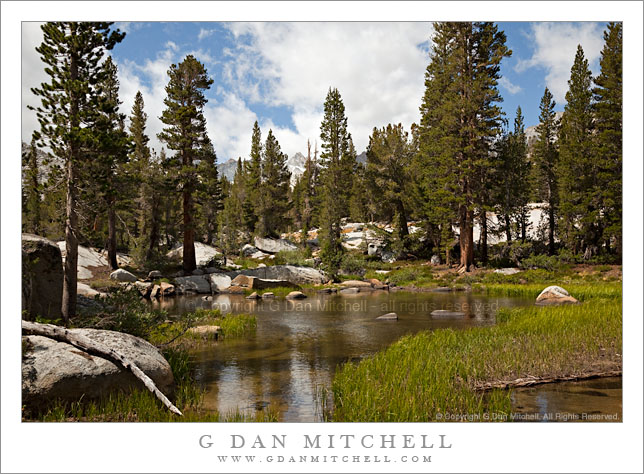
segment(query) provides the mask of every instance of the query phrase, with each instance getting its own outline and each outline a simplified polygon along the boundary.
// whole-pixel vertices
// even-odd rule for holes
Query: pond
[[[570,382],[564,382],[540,385],[530,388],[515,389],[512,394],[514,411],[519,421],[552,422],[581,421],[590,422],[622,422],[622,377],[608,377]]]
[[[246,300],[242,295],[220,295],[207,302],[200,296],[185,296],[166,300],[159,304],[171,314],[179,314],[201,308],[220,308],[223,312],[252,313],[258,317],[256,334],[243,339],[223,341],[193,352],[197,381],[206,389],[205,408],[225,413],[237,410],[248,411],[269,407],[279,413],[280,420],[306,422],[322,420],[316,408],[316,398],[321,387],[330,387],[336,367],[342,363],[361,359],[383,349],[405,335],[428,329],[451,328],[457,329],[494,324],[496,311],[501,307],[533,305],[533,298],[488,297],[467,292],[422,293],[377,291],[352,295],[309,295],[308,299],[291,301],[282,299]],[[434,317],[429,313],[438,309],[464,312],[466,316],[456,317],[445,315]],[[376,320],[377,316],[395,311],[400,318],[396,321]]]

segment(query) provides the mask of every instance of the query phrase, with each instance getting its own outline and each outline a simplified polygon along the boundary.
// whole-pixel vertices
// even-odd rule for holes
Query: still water
[[[248,300],[238,295],[219,295],[209,302],[198,296],[186,296],[164,301],[164,308],[171,314],[179,314],[199,308],[219,308],[224,312],[247,312],[257,315],[257,329],[255,335],[239,340],[225,340],[194,352],[192,356],[196,364],[196,380],[206,389],[205,408],[226,413],[233,410],[248,411],[269,407],[279,412],[281,421],[319,421],[320,417],[316,410],[316,393],[322,387],[330,387],[336,366],[347,361],[356,361],[383,349],[405,335],[428,329],[449,328],[456,329],[494,324],[497,308],[534,304],[532,299],[502,297],[492,298],[465,292],[433,293],[388,292],[379,291],[352,295],[309,295],[308,299],[291,301],[282,299]],[[431,317],[430,312],[439,309],[465,312],[465,316],[449,316]],[[382,321],[375,318],[389,312],[396,312],[400,318],[396,321]]]
[[[552,422],[577,421],[590,422],[615,422],[622,421],[622,377],[617,377],[584,380],[580,381],[555,383],[514,390],[512,396],[514,411],[518,416],[519,421]]]

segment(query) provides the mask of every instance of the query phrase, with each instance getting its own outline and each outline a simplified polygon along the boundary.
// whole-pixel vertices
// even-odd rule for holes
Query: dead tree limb
[[[127,370],[131,371],[135,377],[142,381],[146,388],[151,392],[173,413],[182,416],[181,412],[156,386],[152,379],[148,376],[132,361],[118,353],[104,344],[93,340],[80,334],[75,333],[63,327],[47,324],[42,324],[22,320],[22,330],[24,334],[44,336],[58,341],[67,343],[89,353],[103,358],[117,364]]]
[[[479,383],[474,386],[474,390],[479,391],[488,391],[494,389],[504,389],[526,387],[543,384],[557,382],[573,381],[597,378],[602,377],[614,377],[622,375],[622,369],[600,372],[591,372],[568,376],[548,377],[534,377],[530,376],[513,380],[498,381]]]

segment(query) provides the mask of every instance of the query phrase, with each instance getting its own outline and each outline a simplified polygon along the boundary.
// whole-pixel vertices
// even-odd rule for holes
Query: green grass
[[[312,258],[310,249],[299,249],[291,251],[281,251],[276,254],[273,263],[275,265],[296,265],[301,266],[312,267],[313,265],[311,259]]]
[[[293,291],[298,291],[298,288],[288,287],[273,287],[275,288],[259,289],[258,290],[252,289],[248,289],[244,290],[244,294],[247,296],[255,292],[260,296],[266,293],[270,292],[274,293],[276,298],[284,298]]]
[[[584,304],[553,307],[531,307],[516,309],[501,309],[497,314],[497,326],[456,331],[451,329],[428,331],[405,337],[385,350],[356,364],[348,363],[338,369],[332,385],[335,408],[333,414],[334,421],[434,421],[447,414],[479,415],[483,420],[486,413],[509,413],[511,409],[510,391],[496,390],[484,393],[474,389],[478,383],[499,380],[511,380],[529,375],[538,377],[571,375],[590,370],[602,361],[613,364],[621,363],[622,329],[621,299],[616,295],[614,287],[603,291],[583,294]]]
[[[251,414],[238,411],[223,413],[207,411],[200,408],[182,408],[183,416],[178,416],[171,413],[149,392],[141,390],[137,390],[129,394],[118,392],[98,400],[70,402],[56,401],[46,410],[38,414],[32,421],[56,422],[73,421],[102,422],[267,422],[278,421],[277,413],[270,411],[258,411]]]
[[[94,289],[100,291],[104,291],[120,287],[119,282],[108,278],[100,278],[94,279],[89,281],[89,286]]]
[[[221,328],[220,334],[224,339],[239,338],[255,331],[256,327],[256,316],[251,314],[229,314],[223,315],[219,309],[197,309],[196,311],[182,315],[179,319],[159,324],[151,333],[147,340],[156,345],[166,345],[172,340],[171,346],[176,348],[193,349],[198,345],[211,343],[216,339],[215,333],[199,334],[186,331],[187,327],[204,326],[217,326]]]
[[[621,282],[586,283],[582,281],[576,281],[568,283],[558,283],[554,280],[547,283],[533,283],[521,285],[513,284],[496,284],[484,285],[476,284],[472,287],[474,291],[481,291],[491,296],[511,296],[535,298],[540,294],[542,290],[548,286],[557,284],[558,286],[562,286],[568,291],[570,295],[583,302],[594,298],[621,299],[622,295],[622,286]]]

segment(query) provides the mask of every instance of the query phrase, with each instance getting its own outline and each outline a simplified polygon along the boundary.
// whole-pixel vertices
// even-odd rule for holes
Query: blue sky
[[[248,156],[253,122],[258,119],[264,138],[270,127],[288,155],[306,151],[306,140],[318,140],[324,98],[329,86],[338,87],[345,103],[349,127],[359,152],[365,150],[372,127],[401,122],[408,129],[412,122],[417,122],[430,43],[431,23],[363,23],[357,22],[329,23],[230,23],[157,22],[153,23],[116,23],[127,35],[111,54],[119,68],[123,112],[129,115],[136,90],[142,90],[148,116],[148,130],[152,146],[158,151],[161,146],[155,135],[163,128],[158,118],[163,108],[168,67],[192,53],[203,62],[214,81],[205,112],[209,132],[221,161]],[[567,81],[577,45],[581,43],[595,75],[598,71],[598,61],[603,42],[604,23],[543,23],[509,22],[497,24],[507,34],[507,44],[514,54],[503,61],[499,90],[505,101],[501,104],[511,124],[518,104],[522,108],[527,126],[537,124],[539,101],[546,86],[552,90],[559,110],[563,110]],[[46,79],[35,48],[42,39],[38,23],[24,23],[22,31],[23,105],[36,103],[28,89]],[[24,112],[21,137],[27,142],[37,122],[31,112]]]

